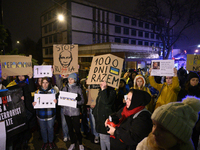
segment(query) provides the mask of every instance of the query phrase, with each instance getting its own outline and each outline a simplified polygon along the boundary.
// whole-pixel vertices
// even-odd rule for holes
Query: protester
[[[116,97],[116,93],[114,89],[106,85],[108,84],[104,81],[100,84],[101,91],[100,89],[98,96],[96,100],[96,104],[93,110],[93,113],[95,120],[96,131],[98,132],[100,136],[100,140],[101,150],[106,150],[107,147],[107,150],[110,150],[110,137],[108,133],[107,132],[106,128],[104,124],[109,115],[113,113],[114,111],[114,104]]]
[[[128,82],[129,88],[133,87],[134,85],[134,78],[136,77],[137,73],[136,71],[132,71],[131,76],[130,74],[130,78]]]
[[[117,123],[116,127],[111,126],[108,119],[106,121],[104,126],[109,127],[109,131],[108,132],[111,136],[110,140],[111,144],[111,150],[130,150],[128,149],[134,150],[139,142],[150,133],[152,126],[151,117],[151,113],[144,107],[150,102],[151,98],[151,97],[147,92],[140,90],[131,89],[128,94],[126,102],[126,106],[116,113],[117,118],[120,118],[118,123]],[[113,118],[116,116],[112,115],[110,116]]]
[[[200,110],[200,100],[194,97],[188,97],[182,102],[172,102],[165,105],[163,105],[157,108],[152,115],[151,118],[153,122],[153,126],[152,131],[149,135],[149,136],[144,139],[138,145],[136,149],[137,150],[192,150],[194,149],[192,143],[190,139],[192,133],[192,129],[194,126],[198,118],[198,113]]]
[[[80,129],[80,106],[83,105],[84,101],[84,100],[81,87],[78,85],[77,81],[77,77],[76,73],[71,73],[68,77],[68,82],[63,89],[63,83],[60,76],[58,75],[54,76],[56,77],[56,82],[58,86],[59,89],[63,91],[79,94],[78,95],[76,99],[77,101],[77,108],[70,107],[68,106],[64,106],[63,109],[66,121],[68,126],[70,139],[71,139],[71,144],[68,150],[71,150],[75,148],[76,139],[75,136],[76,134],[79,144],[79,148],[80,150],[84,150],[84,146],[82,144],[82,135]],[[74,132],[75,129],[75,134]]]
[[[152,68],[151,67],[149,71],[150,75],[149,77],[150,85],[156,89],[160,92],[161,91],[160,95],[157,100],[155,107],[155,109],[160,106],[166,104],[170,102],[174,102],[177,101],[178,92],[180,91],[179,82],[177,75],[177,70],[178,69],[174,68],[174,74],[173,78],[172,76],[166,76],[165,78],[166,80],[167,81],[162,84],[159,84],[155,82],[154,77],[155,76],[151,76],[151,72]]]
[[[53,143],[54,137],[54,124],[56,113],[56,109],[54,108],[43,108],[41,109],[36,109],[36,113],[40,126],[41,133],[43,141],[43,144],[41,148],[42,150],[46,150],[49,144],[50,149],[52,149],[56,148],[56,146],[54,142]],[[55,94],[55,90],[53,89],[49,78],[45,77],[41,79],[41,87],[35,92],[38,94]],[[32,102],[33,106],[34,106],[38,103],[36,102]],[[58,100],[54,99],[54,103],[57,103],[57,101]]]
[[[181,100],[187,96],[187,95],[192,96],[194,96],[200,98],[200,90],[199,75],[195,72],[190,72],[188,76],[188,78],[184,87],[186,87],[181,89],[178,95],[177,101],[183,101]],[[192,139],[194,144],[195,150],[197,150],[199,140],[200,130],[200,121],[198,118],[197,126],[196,124],[193,130]]]

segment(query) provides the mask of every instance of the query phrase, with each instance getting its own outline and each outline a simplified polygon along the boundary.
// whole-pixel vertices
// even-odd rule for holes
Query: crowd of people
[[[31,137],[32,128],[37,127],[43,141],[43,145],[41,145],[41,150],[45,150],[49,147],[51,149],[57,149],[56,143],[54,143],[55,119],[59,124],[62,129],[64,142],[70,141],[71,145],[65,149],[71,150],[75,149],[77,143],[80,150],[85,150],[82,141],[82,137],[93,133],[93,143],[100,143],[101,150],[191,150],[197,150],[200,132],[200,122],[199,118],[200,104],[200,91],[199,76],[197,72],[188,72],[182,68],[178,70],[174,68],[174,76],[159,77],[155,76],[151,76],[151,67],[148,72],[134,70],[130,70],[122,74],[118,89],[108,86],[105,80],[98,85],[87,85],[87,78],[80,80],[78,74],[72,73],[66,76],[55,75],[51,78],[47,77],[34,79],[31,74],[17,76],[13,81],[9,82],[7,75],[2,75],[1,89],[6,88],[10,90],[17,88],[21,88],[23,94],[21,98],[25,105],[26,113],[26,129],[21,133],[12,138],[12,140],[7,140],[7,147],[11,147],[15,150],[28,149],[28,143]],[[54,102],[57,108],[51,108],[33,109],[37,102],[34,102],[34,94],[55,94]],[[58,99],[59,91],[71,92],[77,94],[76,100],[77,104],[77,108],[66,106],[58,106]],[[87,105],[88,97],[88,89],[97,89],[99,90],[94,103]]]

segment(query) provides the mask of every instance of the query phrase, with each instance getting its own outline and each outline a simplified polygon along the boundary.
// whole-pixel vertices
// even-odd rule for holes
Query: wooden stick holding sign
[[[55,94],[35,94],[34,97],[34,102],[36,102],[35,106],[34,104],[34,109],[37,109],[40,108],[38,109],[43,108],[55,108],[55,101],[54,103],[55,98]]]
[[[34,78],[39,78],[48,77],[52,77],[52,66],[50,65],[45,65],[39,66],[35,65],[34,68]]]
[[[60,91],[60,94],[58,100],[58,105],[63,106],[67,106],[75,108],[77,108],[77,99],[76,101],[77,94],[76,93],[72,93],[68,92]]]
[[[105,54],[107,55],[102,55],[93,57],[93,58],[90,71],[88,77],[87,84],[99,84],[103,81],[106,81],[108,86],[115,87],[113,88],[118,88],[119,86],[119,85],[121,74],[122,69],[123,65],[123,59],[119,57],[115,56],[111,54]]]

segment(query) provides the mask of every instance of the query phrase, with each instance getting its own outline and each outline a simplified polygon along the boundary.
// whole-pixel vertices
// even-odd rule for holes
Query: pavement
[[[34,131],[32,134],[32,138],[30,140],[28,144],[30,149],[31,150],[40,150],[43,143],[43,142],[40,136],[38,131]],[[69,147],[71,143],[69,142],[71,141],[64,142],[63,139],[62,133],[61,129],[60,129],[58,134],[56,134],[54,140],[55,138],[54,143],[56,144],[57,148],[54,150],[67,150]],[[100,146],[99,144],[95,144],[93,141],[93,137],[94,136],[90,135],[86,137],[83,136],[83,138],[82,143],[85,149],[86,150],[100,150]],[[77,143],[76,146],[75,150],[79,150],[79,147]],[[48,149],[46,150],[49,150],[49,146]]]

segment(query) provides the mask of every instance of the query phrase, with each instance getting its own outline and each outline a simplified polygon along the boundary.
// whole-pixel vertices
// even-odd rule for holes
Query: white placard
[[[52,66],[51,65],[47,65],[37,66],[35,64],[34,69],[34,78],[50,77],[52,77]]]
[[[35,94],[34,97],[34,102],[37,102],[35,106],[34,105],[34,109],[43,108],[55,108],[55,104],[53,100],[55,99],[55,94]]]
[[[174,76],[174,60],[152,60],[151,69],[152,67],[151,76]]]
[[[77,95],[76,93],[73,93],[61,91],[60,92],[58,100],[58,105],[65,106],[67,106],[76,108],[77,106],[77,100],[74,99],[78,96]]]
[[[0,137],[0,150],[6,150],[6,133],[5,122],[3,121],[1,122],[0,123],[0,134],[1,132]]]

